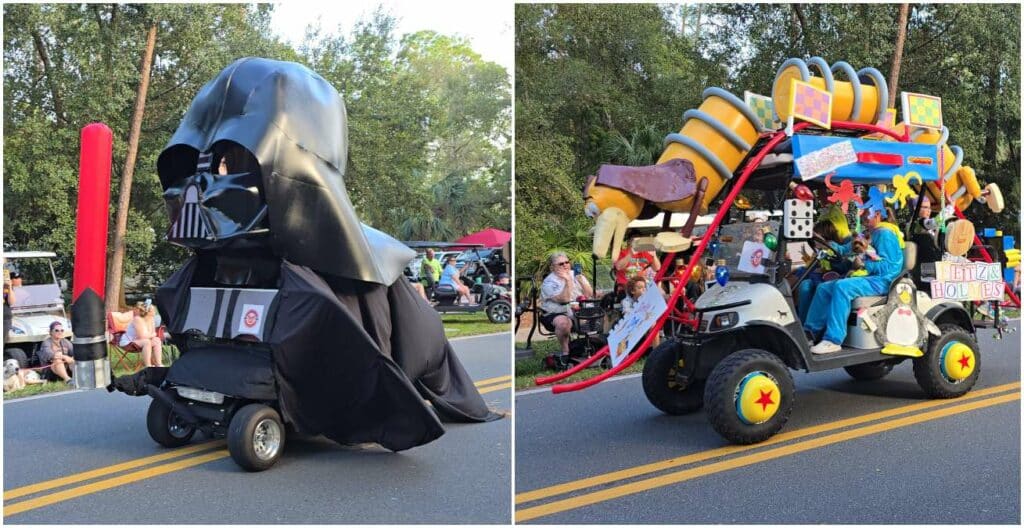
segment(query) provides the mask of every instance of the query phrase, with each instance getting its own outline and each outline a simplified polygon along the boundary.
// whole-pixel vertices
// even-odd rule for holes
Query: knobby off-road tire
[[[795,396],[794,385],[788,367],[775,355],[759,349],[746,349],[732,353],[717,364],[708,378],[704,394],[705,411],[712,426],[720,435],[735,444],[751,444],[763,441],[777,433],[785,424],[792,410]],[[757,375],[763,375],[769,378],[777,389],[776,394],[767,394],[777,407],[769,418],[758,423],[747,423],[740,415],[738,400],[741,388],[746,381]]]
[[[678,364],[682,359],[677,358],[677,342],[666,340],[657,347],[650,351],[643,369],[642,384],[644,392],[650,403],[663,412],[670,415],[683,415],[698,411],[704,404],[704,390],[705,380],[694,380],[685,387],[681,387],[676,380],[676,370],[682,366]]]
[[[914,375],[920,387],[930,398],[955,398],[963,395],[970,391],[978,380],[981,365],[980,354],[976,341],[966,330],[959,326],[951,324],[940,325],[940,335],[930,337],[924,356],[914,359],[913,366]],[[954,342],[958,342],[968,346],[973,353],[973,371],[965,379],[957,380],[943,373],[942,354],[947,345]]]

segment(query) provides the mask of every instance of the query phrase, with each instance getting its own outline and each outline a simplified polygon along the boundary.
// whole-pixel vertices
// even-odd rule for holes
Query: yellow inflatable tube
[[[886,81],[883,75],[875,68],[866,68],[856,71],[848,63],[840,61],[830,66],[820,57],[813,57],[807,61],[797,58],[788,59],[780,66],[774,81],[772,91],[773,106],[779,121],[786,121],[792,113],[790,106],[791,91],[791,81],[794,79],[806,82],[833,95],[832,110],[832,120],[849,121],[873,124],[880,119],[885,110],[889,95]],[[833,73],[842,73],[847,80],[837,80]],[[811,67],[817,70],[818,76],[812,75]]]
[[[709,183],[701,210],[706,211],[709,204],[714,200],[753,145],[762,131],[759,120],[750,108],[741,100],[732,94],[720,88],[708,88],[703,93],[704,100],[698,109],[686,111],[683,116],[685,122],[680,132],[668,135],[665,139],[665,149],[657,163],[679,158],[686,159],[693,164],[697,180],[707,178]],[[658,204],[663,209],[680,212],[690,211],[692,198],[681,200]]]

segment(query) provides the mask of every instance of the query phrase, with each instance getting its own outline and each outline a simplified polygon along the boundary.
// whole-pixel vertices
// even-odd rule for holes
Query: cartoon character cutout
[[[939,335],[939,329],[920,313],[917,304],[916,289],[911,279],[905,278],[897,282],[890,292],[887,303],[874,317],[877,324],[875,335],[878,342],[884,345],[881,353],[913,357],[923,356],[922,349],[925,345],[929,334]]]

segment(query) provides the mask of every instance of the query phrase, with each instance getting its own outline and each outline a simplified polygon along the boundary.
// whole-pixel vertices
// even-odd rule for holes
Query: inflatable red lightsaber
[[[112,132],[104,123],[91,123],[81,130],[79,189],[76,223],[76,240],[73,278],[72,325],[74,332],[74,379],[76,388],[101,388],[110,384],[110,367],[107,355],[104,299],[112,153]]]

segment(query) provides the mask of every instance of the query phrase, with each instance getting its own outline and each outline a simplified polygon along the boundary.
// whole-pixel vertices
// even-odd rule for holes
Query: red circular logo
[[[260,317],[258,313],[255,309],[251,309],[245,313],[243,324],[248,328],[252,328],[256,326]]]

